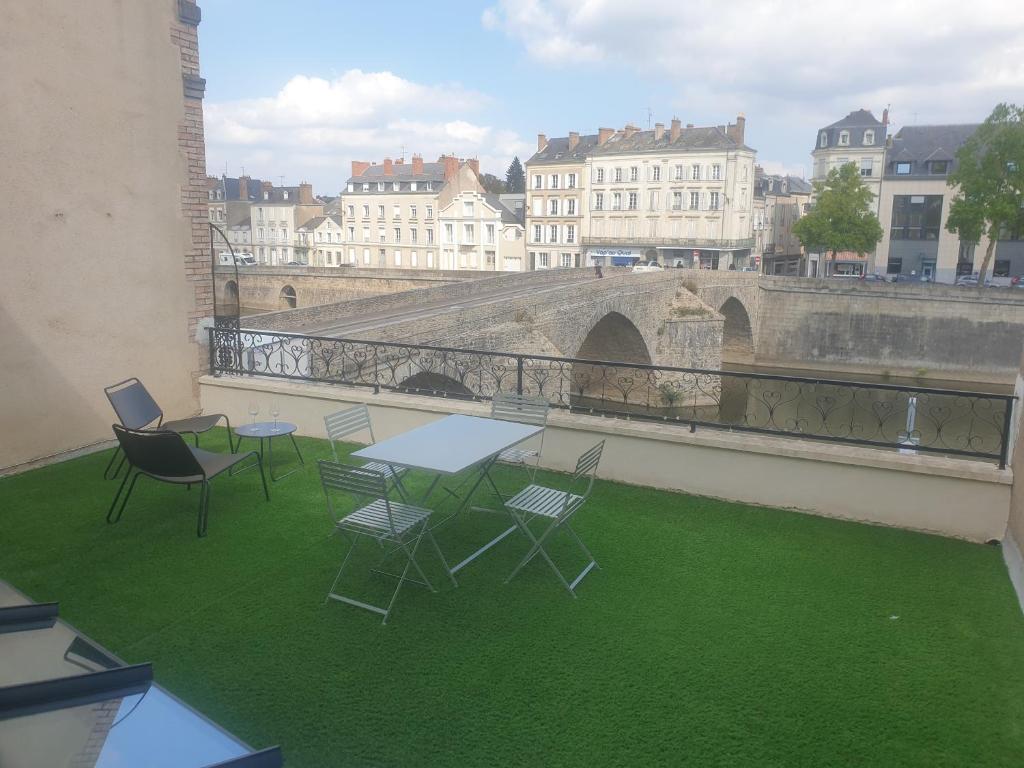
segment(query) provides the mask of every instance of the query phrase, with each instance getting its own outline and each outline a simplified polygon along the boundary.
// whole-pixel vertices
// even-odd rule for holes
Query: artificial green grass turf
[[[372,614],[324,599],[345,549],[330,533],[314,461],[329,454],[326,442],[300,438],[307,468],[271,486],[271,503],[264,503],[255,472],[213,481],[209,537],[195,538],[196,492],[141,480],[120,524],[108,527],[103,519],[117,483],[100,479],[108,451],[0,480],[0,576],[38,600],[60,600],[62,616],[130,662],[153,661],[158,681],[256,747],[281,743],[289,766],[678,766],[1020,766],[1024,755],[1024,624],[997,548],[601,481],[574,525],[603,566],[586,577],[573,601],[539,558],[507,586],[502,582],[527,546],[513,537],[461,572],[457,590],[447,584],[429,547],[421,556],[440,593],[406,585],[387,628]],[[439,531],[439,541],[453,563],[502,528],[503,520],[475,514]],[[379,600],[390,583],[368,573],[370,547],[348,574],[348,592]],[[572,547],[558,545],[553,553],[573,574],[583,563]],[[204,448],[227,449],[222,432],[203,437]],[[503,471],[503,484],[521,483],[522,473]]]

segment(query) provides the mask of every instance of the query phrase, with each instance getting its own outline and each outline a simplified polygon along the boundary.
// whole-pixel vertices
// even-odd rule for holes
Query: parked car
[[[631,272],[636,273],[653,272],[662,271],[663,267],[656,261],[646,261],[637,263],[633,268]]]
[[[865,282],[888,282],[886,276],[878,273],[873,273],[871,274],[866,274],[861,277]]]

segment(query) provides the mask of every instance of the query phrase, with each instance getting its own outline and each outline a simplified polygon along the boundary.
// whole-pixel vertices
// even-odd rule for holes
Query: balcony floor
[[[428,548],[422,559],[442,591],[433,595],[414,585],[404,587],[387,628],[371,613],[323,601],[345,549],[330,533],[314,461],[330,453],[325,441],[300,438],[306,469],[271,486],[271,503],[264,503],[255,472],[217,478],[212,485],[209,537],[195,538],[196,491],[141,480],[120,524],[108,527],[103,519],[117,483],[100,479],[109,451],[0,480],[0,576],[39,600],[60,600],[62,616],[130,662],[152,660],[158,681],[255,747],[281,743],[288,766],[692,765],[696,766],[949,765],[1017,766],[1024,754],[1024,623],[997,547],[603,482],[575,526],[601,563],[570,599],[541,560],[535,561],[507,586],[502,581],[527,547],[513,537],[461,572],[458,590],[445,583]],[[440,546],[455,560],[500,529],[502,520],[476,515],[439,531]],[[389,585],[359,560],[349,576],[371,601]],[[203,437],[204,448],[227,448],[221,432]],[[579,568],[571,549],[555,546],[552,554]],[[506,470],[502,484],[514,485],[523,475]]]

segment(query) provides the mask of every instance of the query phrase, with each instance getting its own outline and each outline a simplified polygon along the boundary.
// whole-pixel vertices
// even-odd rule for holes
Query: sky
[[[442,0],[438,2],[310,0],[294,6],[271,0],[201,0],[200,64],[206,81],[205,116],[208,173],[235,176],[243,173],[279,184],[313,183],[316,194],[337,194],[350,174],[351,160],[377,161],[419,154],[431,162],[441,154],[480,158],[481,170],[503,177],[513,155],[525,162],[536,149],[538,132],[553,137],[634,123],[642,128],[677,117],[685,124],[721,125],[746,116],[746,141],[768,172],[808,176],[816,130],[862,107],[878,116],[889,105],[892,131],[906,124],[980,123],[999,101],[1024,102],[1024,13],[1018,0],[787,0]]]

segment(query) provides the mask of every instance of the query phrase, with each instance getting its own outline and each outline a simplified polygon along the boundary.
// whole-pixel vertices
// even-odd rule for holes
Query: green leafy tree
[[[812,210],[798,220],[792,228],[806,250],[829,253],[833,265],[839,251],[852,251],[863,255],[873,250],[882,237],[882,230],[877,217],[871,209],[874,195],[863,182],[855,164],[849,163],[829,171],[825,180],[814,182],[815,201]]]
[[[955,189],[946,226],[949,231],[958,234],[962,241],[977,244],[983,235],[988,237],[988,243],[979,274],[978,287],[983,288],[992,262],[997,242],[1004,233],[1024,226],[1024,107],[999,103],[984,122],[956,153],[957,167],[948,177],[948,182]]]
[[[521,193],[525,192],[525,174],[524,169],[518,157],[515,155],[506,173],[506,179],[505,183],[506,189],[509,193]]]
[[[480,175],[480,181],[485,191],[489,193],[500,194],[504,193],[506,190],[505,182],[492,174],[485,173]]]

